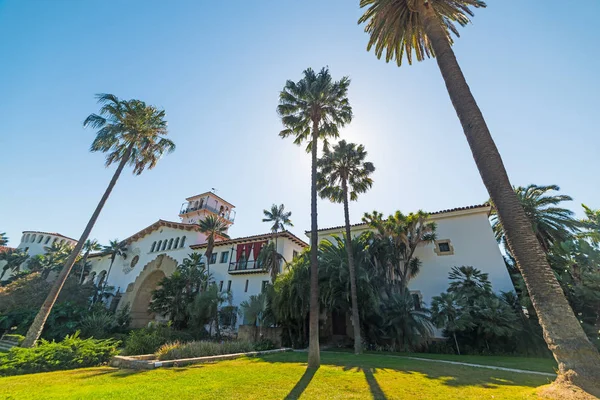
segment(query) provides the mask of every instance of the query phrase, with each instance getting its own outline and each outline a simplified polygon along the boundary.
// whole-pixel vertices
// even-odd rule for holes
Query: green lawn
[[[400,356],[404,356],[431,359],[453,361],[476,364],[481,364],[509,368],[543,372],[551,373],[555,373],[557,366],[556,361],[552,358],[539,358],[527,357],[505,356],[488,356],[466,355],[439,354],[421,353],[385,353]],[[324,351],[339,352],[351,352],[351,350],[341,349],[331,349]],[[384,355],[384,353],[379,352],[367,352],[367,354]]]
[[[0,399],[174,399],[179,400],[205,398],[234,399],[354,399],[478,399],[535,399],[535,387],[549,383],[549,378],[531,374],[520,374],[437,363],[370,354],[358,357],[344,353],[322,352],[322,366],[316,373],[306,370],[306,353],[280,353],[259,358],[243,359],[187,367],[141,371],[121,370],[104,367],[0,378]]]

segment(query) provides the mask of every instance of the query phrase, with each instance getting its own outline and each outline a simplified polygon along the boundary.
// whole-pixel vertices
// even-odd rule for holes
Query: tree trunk
[[[133,144],[131,144],[119,165],[100,201],[76,245],[67,259],[60,273],[54,282],[52,287],[28,331],[24,340],[20,347],[32,347],[40,337],[47,319],[66,280],[72,268],[77,257],[81,251],[98,217],[117,181],[121,173],[128,161],[133,148]]]
[[[80,276],[79,283],[82,284],[83,284],[83,280],[85,268],[90,251],[91,250],[87,250],[84,255],[82,262],[81,274]]]
[[[274,284],[278,273],[279,273],[279,264],[277,254],[278,256],[278,247],[277,249],[278,241],[278,233],[279,232],[275,231],[274,236],[274,243],[275,245],[272,257],[273,257],[274,268],[271,272],[271,276],[272,284]]]
[[[500,220],[504,228],[510,251],[514,256],[525,281],[529,293],[544,333],[544,338],[558,363],[559,369],[559,380],[568,380],[596,395],[600,395],[600,357],[596,348],[590,343],[568,303],[546,259],[545,254],[513,189],[499,153],[488,129],[482,114],[467,84],[436,13],[430,3],[418,3],[423,17],[425,31],[431,43],[451,100],[456,111],[483,181],[497,209]]]
[[[456,336],[455,332],[453,332],[453,336],[455,343],[458,355],[461,355],[460,352],[459,346]]]
[[[349,214],[348,189],[345,178],[342,182],[342,187],[344,199],[344,209],[346,240],[346,247],[350,279],[352,314],[352,319],[354,335],[354,346],[355,354],[362,354],[362,348],[360,326],[357,297],[356,275],[352,247],[352,243]]]
[[[317,202],[317,186],[316,182],[317,168],[318,123],[315,119],[313,122],[312,143],[311,162],[311,220],[310,261],[311,265],[310,286],[309,342],[308,359],[308,368],[318,368],[320,364],[319,331],[319,313],[320,309],[319,304],[318,269],[318,243]]]

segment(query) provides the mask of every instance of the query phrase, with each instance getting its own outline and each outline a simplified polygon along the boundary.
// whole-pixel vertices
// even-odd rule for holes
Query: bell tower
[[[213,215],[222,218],[229,228],[234,222],[235,216],[235,206],[218,196],[213,192],[207,192],[187,198],[185,203],[183,203],[179,215],[183,223],[192,224],[198,224],[201,220],[205,219],[207,215]]]

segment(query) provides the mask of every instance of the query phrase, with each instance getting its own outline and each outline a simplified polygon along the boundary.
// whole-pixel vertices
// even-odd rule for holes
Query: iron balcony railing
[[[233,262],[229,264],[228,272],[241,272],[246,271],[250,272],[255,271],[264,271],[265,269],[260,262],[252,260],[254,261],[245,261]]]
[[[207,210],[214,213],[227,220],[231,222],[235,221],[234,220],[234,215],[231,214],[231,212],[227,212],[227,213],[220,210],[215,207],[210,206],[206,204],[201,205],[203,206],[193,207],[183,207],[180,212],[180,215],[199,210]]]

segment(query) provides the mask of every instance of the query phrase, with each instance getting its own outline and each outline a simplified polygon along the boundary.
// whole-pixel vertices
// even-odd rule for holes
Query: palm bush
[[[163,345],[159,348],[155,354],[159,360],[169,360],[190,358],[229,354],[245,353],[255,351],[255,347],[252,343],[245,341],[225,341],[221,343],[208,341],[194,341],[186,343],[175,342]]]

